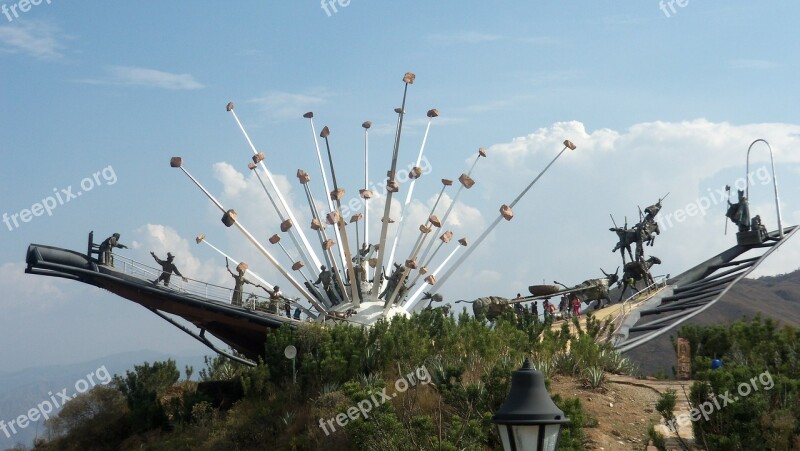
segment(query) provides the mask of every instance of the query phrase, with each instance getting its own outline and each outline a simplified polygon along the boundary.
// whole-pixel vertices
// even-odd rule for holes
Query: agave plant
[[[383,380],[382,376],[378,373],[369,373],[367,374],[363,374],[359,377],[361,385],[365,388],[369,388],[379,386],[383,384]]]
[[[555,369],[553,362],[549,359],[539,357],[535,357],[530,361],[533,368],[542,373],[546,378],[550,378],[553,374]]]
[[[599,367],[592,367],[584,370],[584,384],[593,389],[601,387],[605,380],[605,377],[603,369]]]
[[[283,414],[281,418],[282,422],[287,426],[294,422],[295,416],[296,416],[295,412],[291,411],[289,411]]]
[[[552,362],[555,373],[566,375],[573,375],[577,372],[578,366],[575,356],[569,352],[565,351],[555,352],[552,358]]]

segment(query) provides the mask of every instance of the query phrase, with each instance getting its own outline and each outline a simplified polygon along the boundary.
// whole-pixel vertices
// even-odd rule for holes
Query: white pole
[[[448,271],[444,274],[439,282],[433,289],[432,294],[436,293],[455,271],[465,259],[469,257],[474,250],[479,246],[504,217],[502,212],[483,233],[478,238],[472,246],[470,246],[466,253],[461,256]],[[564,141],[564,147],[557,155],[537,176],[509,205],[509,210],[513,208],[518,202],[533,186],[561,155],[569,148],[574,150],[576,146],[569,141]]]
[[[288,281],[320,312],[324,313],[328,311],[321,305],[317,301],[292,275],[288,273],[259,241],[243,226],[237,220],[232,221],[239,229],[259,250]],[[220,203],[182,166],[180,157],[175,157],[171,162],[172,167],[179,167],[206,195],[218,208],[226,214],[229,214]]]
[[[269,181],[276,193],[281,205],[286,211],[289,217],[294,224],[299,224],[293,212],[289,207],[281,192],[278,188],[270,172],[262,160],[260,164],[266,174]],[[319,267],[321,264],[302,229],[298,227],[298,233],[315,266]],[[235,112],[233,108],[233,103],[228,103],[228,109],[232,114],[255,156],[259,153],[254,146],[242,124]]]
[[[388,261],[393,263],[398,243],[404,228],[406,213],[411,201],[416,181],[418,180],[418,177],[414,177],[411,182],[403,206],[401,207],[399,221]],[[438,117],[439,113],[436,109],[431,109],[427,114],[429,118],[426,129],[414,168],[418,168],[421,163],[426,143],[433,118]]]

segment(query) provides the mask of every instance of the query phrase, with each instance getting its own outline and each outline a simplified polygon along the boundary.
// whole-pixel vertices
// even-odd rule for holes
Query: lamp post
[[[289,345],[284,349],[284,354],[286,358],[292,361],[292,366],[293,384],[297,384],[296,383],[295,358],[297,354],[297,350],[295,346]]]
[[[778,193],[777,180],[775,172],[773,154],[771,147],[767,141],[763,139],[754,140],[749,147],[747,153],[746,172],[746,176],[745,180],[747,181],[746,188],[746,196],[749,201],[749,182],[750,178],[749,165],[749,155],[754,145],[759,142],[763,142],[769,150],[775,199],[777,214],[779,237],[782,239],[784,235],[782,224],[782,219]]]
[[[522,368],[514,372],[512,376],[510,392],[504,403],[491,419],[497,426],[505,451],[552,451],[557,449],[562,427],[571,422],[552,400],[545,387],[544,376],[532,367],[530,361],[526,358]]]

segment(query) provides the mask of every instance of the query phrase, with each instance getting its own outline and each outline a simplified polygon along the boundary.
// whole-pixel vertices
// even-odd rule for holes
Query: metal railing
[[[615,317],[611,320],[614,328],[610,335],[612,338],[621,328],[625,317],[642,304],[650,299],[661,290],[667,286],[667,276],[664,275],[654,276],[654,282],[625,299],[622,303],[619,311]],[[601,337],[601,341],[606,341],[608,337]]]
[[[231,304],[234,293],[233,289],[186,277],[186,281],[181,277],[173,274],[167,287],[160,282],[158,286],[171,290],[199,297],[205,300]],[[114,254],[114,269],[124,274],[152,283],[162,274],[162,270],[122,256]],[[243,303],[242,307],[248,308],[266,313],[280,316],[280,312],[284,302],[288,300],[293,308],[299,308],[307,314],[311,313],[298,303],[297,299],[283,298],[279,301],[277,311],[269,310],[270,298],[266,296],[261,296],[251,292],[243,291],[242,296]]]

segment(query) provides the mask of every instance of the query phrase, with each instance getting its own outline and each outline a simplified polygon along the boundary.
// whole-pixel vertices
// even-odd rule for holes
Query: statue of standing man
[[[165,287],[169,286],[170,279],[173,272],[182,278],[183,282],[188,282],[188,279],[181,274],[177,267],[173,264],[174,256],[169,251],[166,260],[160,260],[151,250],[151,254],[155,260],[162,268],[162,272],[158,278],[152,282],[153,285],[157,285],[159,281],[164,281],[164,285]]]
[[[738,190],[738,195],[739,203],[734,203],[728,202],[729,207],[725,215],[732,220],[731,221],[739,227],[739,232],[745,232],[750,230],[751,224],[748,201],[743,190]]]
[[[100,262],[103,264],[108,265],[112,267],[114,266],[113,256],[112,252],[113,248],[127,249],[127,246],[119,243],[118,241],[120,237],[120,233],[114,233],[112,236],[104,240],[99,246]]]

